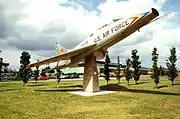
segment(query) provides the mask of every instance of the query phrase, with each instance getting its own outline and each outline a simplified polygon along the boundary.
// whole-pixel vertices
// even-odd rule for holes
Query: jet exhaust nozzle
[[[150,9],[152,10],[152,12],[155,16],[159,16],[159,12],[154,8]]]

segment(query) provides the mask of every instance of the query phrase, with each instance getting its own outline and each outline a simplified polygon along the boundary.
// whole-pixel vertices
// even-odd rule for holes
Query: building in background
[[[3,62],[3,58],[0,58],[0,82],[4,76],[4,74],[8,72],[8,69],[9,63],[5,63]]]
[[[60,70],[64,73],[62,74],[69,74],[76,73],[82,75],[84,74],[84,65],[85,64],[82,63],[78,64],[78,67],[66,68]],[[103,61],[97,61],[97,68],[99,76],[103,76],[104,72],[104,66],[105,62]],[[117,63],[110,63],[110,68],[109,66],[110,70],[110,74],[111,76],[115,76],[116,68],[117,70]],[[147,75],[150,70],[151,72],[151,68],[141,67],[140,70],[141,74],[146,75]],[[121,72],[120,72],[122,76],[124,74],[124,70],[126,66],[121,64]]]

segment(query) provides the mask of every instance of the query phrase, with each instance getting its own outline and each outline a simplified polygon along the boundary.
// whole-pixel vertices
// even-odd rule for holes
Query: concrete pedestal
[[[83,85],[83,92],[96,92],[100,91],[99,85],[98,74],[97,69],[96,56],[92,55],[89,55],[89,56],[85,58],[84,74]]]

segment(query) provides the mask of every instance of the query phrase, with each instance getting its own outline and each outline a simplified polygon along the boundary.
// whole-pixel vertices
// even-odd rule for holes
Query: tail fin
[[[58,54],[62,54],[66,52],[68,50],[59,44],[57,42],[55,45],[56,51]]]

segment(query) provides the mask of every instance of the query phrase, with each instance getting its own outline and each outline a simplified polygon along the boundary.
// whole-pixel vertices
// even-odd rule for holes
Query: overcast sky
[[[159,55],[159,65],[165,66],[165,61],[170,53],[170,47],[176,47],[177,51],[178,60],[180,60],[180,23],[179,25],[180,17],[180,13],[179,0],[0,0],[0,50],[2,50],[0,57],[3,57],[5,62],[9,62],[12,69],[18,69],[20,64],[20,59],[19,58],[23,50],[27,50],[31,55],[31,62],[33,62],[56,55],[54,46],[57,41],[59,43],[67,48],[72,48],[82,41],[102,25],[114,18],[134,15],[148,11],[153,7],[159,10],[161,16],[167,13],[171,13],[170,15],[144,27],[127,38],[108,49],[110,53],[111,59],[114,63],[119,55],[123,64],[126,58],[130,57],[132,49],[137,49],[140,56],[140,61],[142,62],[142,66],[151,67],[152,64],[151,59],[151,54],[153,47],[157,47]],[[180,61],[178,61],[176,66],[180,67]]]

